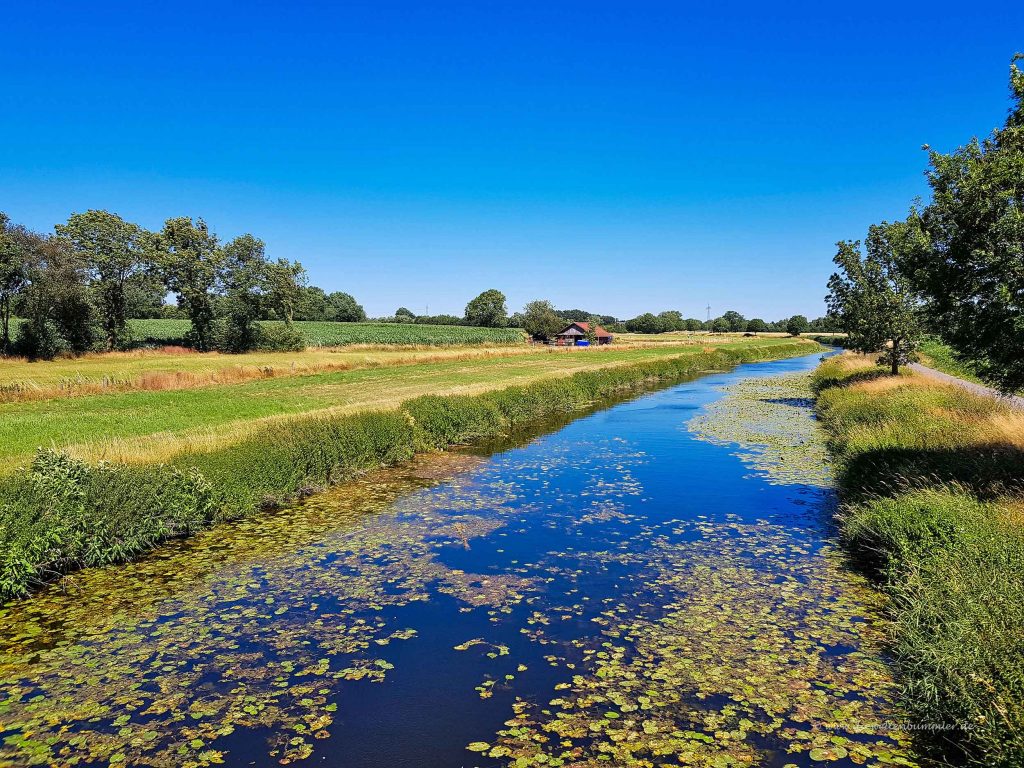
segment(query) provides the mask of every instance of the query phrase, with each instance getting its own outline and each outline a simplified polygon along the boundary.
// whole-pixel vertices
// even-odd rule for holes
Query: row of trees
[[[797,315],[771,322],[758,318],[748,319],[738,312],[731,310],[721,316],[705,322],[695,318],[684,318],[679,311],[667,311],[657,314],[647,313],[626,321],[622,325],[625,330],[635,333],[660,333],[674,331],[706,331],[718,333],[739,332],[759,333],[766,332],[787,332],[795,336],[809,331],[825,333],[837,331],[836,323],[832,318],[824,317],[809,321],[804,315]]]
[[[234,351],[249,349],[262,342],[256,321],[270,313],[285,321],[285,330],[272,339],[262,339],[269,346],[295,346],[302,342],[291,323],[310,297],[305,271],[300,263],[266,257],[264,242],[249,233],[222,244],[202,219],[169,218],[159,232],[150,232],[107,211],[92,210],[74,214],[51,235],[33,232],[0,214],[0,344],[5,353],[15,346],[30,357],[51,357],[62,352],[79,353],[93,348],[120,349],[132,342],[128,318],[160,313],[166,294],[176,296],[176,311],[192,321],[188,341],[199,350],[218,348]],[[23,319],[14,343],[11,319],[16,315]]]
[[[932,192],[930,202],[913,206],[906,220],[872,225],[865,241],[840,241],[834,261],[839,268],[830,280],[828,301],[830,313],[849,334],[849,345],[862,352],[882,352],[880,360],[896,373],[901,365],[913,360],[921,335],[928,332],[941,338],[984,379],[1006,392],[1024,389],[1024,171],[1024,75],[1016,64],[1024,55],[1018,53],[1010,63],[1011,109],[1004,125],[982,140],[975,139],[948,155],[929,150],[929,165],[926,176]]]

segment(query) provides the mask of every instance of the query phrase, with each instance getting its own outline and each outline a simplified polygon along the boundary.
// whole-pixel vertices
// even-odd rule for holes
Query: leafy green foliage
[[[155,240],[155,258],[169,290],[177,295],[178,304],[185,310],[191,322],[189,337],[195,347],[202,352],[214,347],[214,321],[216,316],[214,293],[219,287],[222,276],[224,256],[217,239],[202,219],[194,221],[186,216],[167,220],[162,231]]]
[[[559,316],[551,302],[546,300],[536,300],[525,305],[521,320],[523,329],[532,337],[543,340],[551,339],[568,324]]]
[[[283,258],[275,261],[265,263],[263,269],[267,302],[274,310],[278,317],[291,327],[295,314],[302,302],[307,279],[305,270],[299,262],[289,262]]]
[[[508,322],[508,315],[505,295],[496,289],[489,289],[479,295],[468,303],[465,310],[465,320],[467,325],[479,327],[500,328],[507,326]]]
[[[926,307],[936,332],[974,366],[981,377],[1008,392],[1024,388],[1024,355],[1019,354],[1024,333],[1024,207],[1024,75],[1016,65],[1020,53],[1011,65],[1010,82],[1013,101],[1006,124],[981,141],[976,139],[948,155],[932,151],[927,175],[933,199],[921,212],[912,212],[909,222],[920,228],[928,240],[908,256],[906,270],[915,288],[927,299]]]
[[[625,324],[627,331],[634,333],[655,334],[665,332],[667,329],[663,322],[656,316],[652,313],[645,313],[626,321]]]
[[[126,345],[128,331],[129,287],[134,279],[145,271],[147,263],[146,252],[151,236],[140,227],[106,211],[90,210],[83,213],[72,214],[66,223],[55,226],[57,236],[66,240],[81,260],[87,273],[91,287],[97,298],[97,305],[106,337],[106,347],[111,350]]]
[[[809,323],[806,317],[802,315],[794,315],[786,321],[786,332],[793,336],[798,336],[806,332],[809,328]]]
[[[897,222],[870,226],[865,253],[862,257],[859,242],[846,241],[838,243],[838,251],[833,261],[841,270],[833,274],[828,283],[830,293],[827,299],[830,314],[838,318],[841,326],[848,335],[847,347],[865,353],[881,352],[879,363],[890,366],[893,374],[897,374],[900,366],[917,359],[915,353],[921,336],[917,301],[900,266],[901,259],[920,246],[921,234],[918,229],[905,223]]]
[[[86,279],[86,267],[79,255],[70,249],[65,241],[56,237],[46,238],[32,237],[29,250],[28,283],[19,297],[18,310],[23,319],[18,331],[17,351],[31,359],[45,359],[61,353],[80,353],[93,349],[101,335]]]
[[[367,318],[365,310],[350,294],[341,291],[328,294],[326,298],[328,305],[328,315],[323,319],[339,322],[365,322]]]
[[[11,350],[12,334],[11,323],[15,301],[28,284],[29,278],[29,253],[32,243],[38,238],[21,226],[12,224],[7,214],[0,212],[0,354],[5,354]]]

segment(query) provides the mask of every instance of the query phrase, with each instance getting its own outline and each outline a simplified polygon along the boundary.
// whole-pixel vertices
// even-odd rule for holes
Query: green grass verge
[[[742,362],[784,358],[814,352],[807,343],[749,345],[593,370],[470,396],[423,396],[407,401],[399,409],[334,416],[315,416],[267,425],[239,442],[209,452],[182,454],[168,464],[132,466],[104,464],[90,465],[49,450],[40,452],[31,467],[0,482],[0,599],[23,595],[34,586],[78,568],[132,559],[168,537],[185,535],[221,520],[239,518],[260,509],[272,508],[366,470],[407,460],[417,451],[435,449],[500,434],[551,415],[577,411],[602,398],[660,382],[672,382],[701,371],[720,370]]]
[[[959,360],[955,357],[952,349],[940,341],[933,339],[922,342],[920,349],[923,363],[937,370],[975,383],[986,384],[978,376],[974,368],[969,364]]]
[[[880,374],[873,371],[847,372],[835,359],[823,363],[816,375],[819,414],[835,458],[843,504],[840,519],[843,540],[853,557],[875,576],[892,599],[893,651],[908,709],[923,735],[922,744],[953,764],[1007,767],[1024,765],[1024,538],[1020,525],[1020,496],[1024,479],[1024,453],[1013,443],[994,441],[981,424],[1004,406],[990,399],[970,396],[954,389],[908,379],[907,385],[882,388],[855,385]]]

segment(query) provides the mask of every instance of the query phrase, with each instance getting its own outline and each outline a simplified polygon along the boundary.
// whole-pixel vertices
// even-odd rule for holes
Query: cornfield
[[[308,345],[316,347],[358,345],[391,345],[432,346],[517,344],[524,340],[523,330],[510,328],[489,328],[388,323],[351,323],[308,321],[298,321],[294,324],[303,334]],[[161,344],[179,344],[190,328],[190,321],[182,319],[144,319],[129,321],[135,341]],[[276,321],[263,321],[266,326],[281,325]]]

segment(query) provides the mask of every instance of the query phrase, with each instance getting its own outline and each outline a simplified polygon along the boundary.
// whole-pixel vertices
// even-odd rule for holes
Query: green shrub
[[[182,471],[163,466],[141,468],[101,464],[93,467],[49,450],[41,450],[29,471],[0,486],[0,598],[23,594],[31,586],[77,568],[129,560],[166,538],[188,534],[207,525],[212,519],[214,507],[211,488],[201,474],[193,469]]]
[[[258,349],[269,351],[300,351],[306,348],[306,341],[304,336],[297,328],[284,325],[276,325],[264,324],[259,326],[255,342]]]

